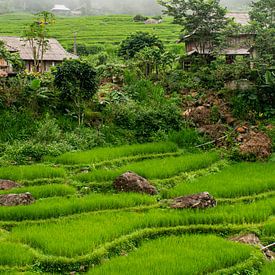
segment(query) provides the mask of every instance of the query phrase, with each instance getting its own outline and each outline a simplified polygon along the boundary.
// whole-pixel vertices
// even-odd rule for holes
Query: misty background
[[[44,10],[50,10],[56,4],[62,4],[73,10],[77,9],[82,11],[83,15],[93,15],[116,14],[136,14],[153,15],[160,14],[162,10],[162,7],[158,5],[156,0],[87,0],[0,0],[0,13],[17,12],[36,12]],[[229,10],[233,11],[244,10],[248,10],[249,4],[252,0],[221,0],[222,5],[226,6]]]

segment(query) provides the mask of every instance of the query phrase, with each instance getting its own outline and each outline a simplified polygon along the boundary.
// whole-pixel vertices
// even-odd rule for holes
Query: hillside
[[[160,14],[163,8],[157,4],[157,0],[140,0],[136,1],[128,0],[123,0],[119,1],[115,0],[60,0],[57,4],[63,4],[67,6],[71,9],[81,8],[84,14],[100,15],[113,14],[137,14],[139,13],[149,15],[153,15]],[[0,1],[0,13],[7,12],[21,11],[36,12],[42,10],[49,10],[58,2],[51,0],[45,0],[41,1],[31,0],[27,1],[17,0],[11,0],[9,1]],[[252,0],[221,0],[221,4],[225,6],[230,10],[236,11],[237,10],[246,10]]]
[[[162,24],[156,25],[146,25],[142,23],[134,23],[132,16],[126,15],[113,15],[111,16],[98,16],[76,17],[61,17],[57,19],[58,23],[54,25],[50,33],[51,36],[58,39],[66,49],[73,44],[74,34],[76,31],[77,35],[77,42],[80,44],[93,45],[97,44],[110,46],[118,44],[128,35],[137,31],[147,31],[155,34],[163,40],[167,44],[175,44],[179,36],[180,27],[176,25],[172,24],[172,18],[166,18]],[[24,28],[32,20],[33,16],[29,14],[9,14],[5,15],[0,15],[0,24],[6,28],[0,28],[0,36],[21,36]]]

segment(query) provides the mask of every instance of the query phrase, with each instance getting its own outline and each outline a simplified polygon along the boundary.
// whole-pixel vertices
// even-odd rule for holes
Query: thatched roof
[[[249,47],[245,48],[228,48],[221,50],[219,54],[224,55],[243,55],[247,56],[250,55],[250,54],[252,47]],[[201,49],[194,49],[186,54],[189,56],[195,54],[202,54],[209,55],[213,53],[208,49],[205,49],[203,52]]]
[[[4,42],[8,50],[13,51],[17,51],[19,54],[22,60],[33,60],[33,53],[28,41],[26,41],[19,37],[0,36],[0,41]],[[74,59],[78,58],[78,57],[74,55],[67,52],[56,39],[50,38],[48,44],[48,48],[43,58],[44,61],[62,61],[65,59]]]
[[[233,18],[235,22],[240,24],[243,25],[247,25],[249,21],[250,17],[249,19],[249,14],[245,12],[230,12],[226,14],[226,17],[229,18]]]

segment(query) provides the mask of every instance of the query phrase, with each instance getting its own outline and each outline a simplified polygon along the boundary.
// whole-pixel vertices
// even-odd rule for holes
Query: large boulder
[[[13,181],[0,179],[0,190],[9,190],[9,189],[21,187],[19,184]]]
[[[202,208],[215,207],[217,204],[216,200],[207,192],[204,192],[196,194],[180,197],[173,199],[172,203],[171,203],[170,207],[175,209],[192,208]]]
[[[115,179],[114,184],[115,189],[119,191],[130,192],[146,193],[152,195],[153,195],[157,194],[157,189],[153,186],[144,178],[131,171],[128,171]]]
[[[21,194],[10,194],[0,195],[0,206],[11,206],[24,205],[28,205],[32,204],[35,200],[33,196],[29,193],[23,193]]]

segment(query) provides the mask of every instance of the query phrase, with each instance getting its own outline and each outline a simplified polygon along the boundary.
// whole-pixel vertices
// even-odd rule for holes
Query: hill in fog
[[[115,0],[43,0],[39,1],[35,0],[0,0],[0,12],[3,13],[7,12],[24,11],[28,11],[35,12],[43,10],[49,10],[56,4],[63,4],[71,9],[75,9],[79,8],[83,10],[84,13],[89,14],[139,14],[153,15],[161,13],[162,7],[157,4],[156,0],[119,0],[121,1]],[[222,5],[226,6],[230,10],[246,10],[251,0],[221,0]]]

